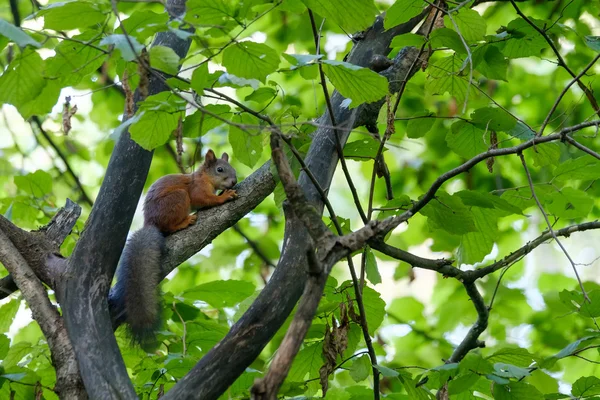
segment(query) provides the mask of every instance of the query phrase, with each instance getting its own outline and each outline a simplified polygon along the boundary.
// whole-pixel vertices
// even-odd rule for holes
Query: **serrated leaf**
[[[231,19],[234,15],[234,11],[230,2],[219,0],[189,0],[186,4],[186,11],[185,20],[196,26],[200,24],[207,25],[220,25],[225,26],[227,20]]]
[[[199,285],[193,288],[187,290],[182,293],[182,297],[188,300],[198,300],[203,301],[216,308],[233,307],[254,293],[256,287],[251,283],[246,281],[232,280],[219,280]]]
[[[128,128],[131,138],[143,148],[149,151],[154,149],[166,143],[169,139],[173,131],[177,128],[179,115],[168,112],[160,111],[143,111],[139,113],[140,118]]]
[[[594,204],[594,199],[585,192],[570,187],[566,187],[545,197],[545,205],[548,212],[556,216],[569,219],[584,218],[590,213]]]
[[[102,46],[107,46],[112,45],[121,52],[121,55],[125,61],[133,61],[140,54],[142,50],[145,46],[141,44],[133,37],[129,37],[123,34],[113,34],[103,38],[99,44]]]
[[[543,143],[541,144],[536,144],[535,146],[525,150],[524,153],[528,159],[533,158],[535,167],[542,167],[550,165],[557,165],[559,161],[561,152],[559,145],[556,143]]]
[[[344,62],[332,60],[323,60],[323,69],[328,78],[336,89],[345,97],[351,101],[349,108],[354,108],[363,103],[371,103],[379,100],[388,94],[388,82],[386,78],[367,68],[362,68],[352,64]]]
[[[53,3],[41,9],[37,14],[38,17],[44,17],[44,28],[55,30],[69,30],[88,27],[88,26],[100,23],[104,21],[106,17],[105,13],[100,9],[100,5],[95,3],[83,1],[73,1],[69,2]]]
[[[363,30],[372,25],[375,16],[379,13],[372,0],[330,0],[326,1],[318,0],[301,0],[307,7],[328,20],[332,21],[346,31],[351,32],[355,32]]]
[[[38,48],[42,45],[27,34],[20,28],[0,18],[0,34],[15,43],[20,47],[24,47],[29,45]]]
[[[376,259],[374,254],[372,250],[367,246],[365,251],[366,255],[366,263],[365,267],[367,279],[373,284],[378,284],[382,282],[380,273],[379,272]]]
[[[92,74],[102,65],[105,60],[104,53],[93,47],[98,45],[100,38],[98,33],[94,31],[90,31],[72,37],[76,41],[64,40],[55,47],[55,51],[56,55],[46,61],[47,67],[47,75],[52,78],[57,78],[62,85],[70,85],[74,86],[80,83],[84,77]]]
[[[345,158],[354,160],[359,161],[366,161],[373,160],[376,156],[380,145],[379,141],[369,136],[366,136],[362,139],[358,140],[348,143],[344,146],[343,153]],[[384,146],[383,152],[388,151]]]
[[[368,355],[364,355],[356,358],[352,364],[349,369],[349,373],[352,379],[357,383],[367,379],[370,374],[372,370],[371,363]]]
[[[379,293],[375,290],[368,286],[363,287],[363,299],[368,327],[369,333],[372,337],[383,321],[385,314],[385,309],[386,305],[384,300],[382,300]]]
[[[512,116],[501,109],[496,107],[485,107],[476,110],[471,114],[472,122],[475,125],[479,128],[484,130],[505,131],[509,131],[515,127],[516,121]]]
[[[36,198],[42,198],[52,192],[52,178],[46,171],[38,170],[23,176],[15,176],[14,181],[17,187],[21,190]]]
[[[148,10],[141,9],[135,11],[126,19],[122,20],[122,27],[124,28],[128,35],[135,37],[138,41],[142,42],[151,36],[158,32],[167,30],[168,17],[168,13],[158,13]],[[123,33],[120,25],[116,30],[117,33]]]
[[[374,367],[379,370],[380,373],[385,377],[391,378],[399,376],[399,372],[396,371],[390,368],[378,364],[374,366]]]
[[[594,50],[598,52],[600,52],[600,36],[585,36],[585,41],[587,46]]]
[[[201,136],[205,134],[209,131],[226,123],[221,120],[201,111],[203,110],[198,110],[192,114],[186,116],[183,127],[183,135],[186,137],[191,137],[193,138]],[[217,105],[211,104],[207,104],[203,109],[224,119],[229,119],[231,112],[231,108],[227,105],[221,104]]]
[[[223,51],[223,65],[229,73],[242,78],[253,78],[265,82],[267,76],[277,70],[280,62],[279,55],[270,47],[264,44],[245,41],[228,47]]]
[[[593,376],[587,377],[581,377],[573,384],[571,394],[578,398],[586,397],[600,394],[600,378]]]
[[[150,65],[154,68],[172,75],[177,75],[179,68],[179,57],[174,50],[168,47],[157,45],[151,47],[149,51]]]
[[[521,18],[517,18],[509,23],[506,30],[497,36],[500,43],[498,44],[501,48],[503,54],[507,57],[512,59],[533,56],[539,57],[542,50],[549,46],[545,40],[528,22]],[[544,23],[538,25],[544,29]],[[535,22],[535,19],[531,18],[529,19]]]
[[[473,264],[482,261],[485,256],[489,254],[492,250],[494,242],[498,235],[497,220],[497,216],[492,210],[476,207],[471,209],[477,232],[470,232],[462,236],[460,245],[458,251],[458,255],[459,263],[464,264]]]
[[[520,214],[521,210],[501,197],[488,193],[469,190],[463,190],[454,194],[458,195],[466,206],[473,206],[504,211],[513,214]]]
[[[494,366],[494,374],[501,377],[508,378],[512,378],[520,380],[530,375],[529,369],[521,368],[511,364],[501,363],[495,363]]]
[[[600,179],[600,161],[589,155],[585,155],[575,159],[570,159],[558,165],[553,173],[554,177],[557,181],[576,180],[591,180]]]
[[[477,231],[473,216],[468,208],[462,202],[458,196],[451,196],[445,192],[439,191],[437,196],[422,209],[420,213],[428,218],[428,223],[431,229],[443,229],[450,233],[461,235],[469,232],[473,232]]]
[[[530,127],[521,121],[516,121],[516,125],[510,130],[506,132],[508,134],[513,137],[517,138],[523,141],[532,139],[537,134]]]
[[[479,154],[487,151],[489,146],[486,143],[486,139],[489,144],[489,135],[469,122],[462,120],[460,120],[452,124],[450,131],[446,134],[446,141],[449,148],[462,157],[469,159]]]
[[[277,94],[277,92],[275,89],[267,87],[262,87],[245,97],[245,101],[253,101],[259,103],[259,104],[271,101]]]
[[[43,71],[44,63],[38,53],[32,50],[25,50],[22,54],[14,59],[9,65],[0,78],[0,103],[6,103],[14,105],[23,114],[21,110],[24,105],[40,94],[46,85],[46,82],[43,77]]]
[[[485,46],[475,50],[473,53],[473,62],[475,69],[489,79],[493,79],[507,81],[507,71],[509,63],[508,59],[506,59],[500,50],[495,46]]]
[[[476,11],[466,7],[462,7],[456,15],[452,15],[454,21],[458,27],[458,31],[468,43],[474,42],[482,40],[486,32],[487,26],[485,19]],[[444,18],[444,22],[446,27],[451,29],[455,29],[454,25],[447,14]]]
[[[4,358],[7,354],[8,353],[11,341],[10,340],[6,335],[2,334],[0,334],[0,361],[4,359]]]
[[[8,368],[15,366],[26,356],[31,353],[32,347],[30,343],[26,342],[21,342],[14,344],[10,347],[8,352],[3,361],[3,367]]]
[[[209,86],[210,79],[210,75],[208,69],[208,64],[209,63],[205,62],[201,64],[193,71],[191,81],[191,88],[199,95],[204,94],[204,89]]]
[[[467,373],[469,374],[456,376],[450,381],[448,383],[448,393],[452,395],[457,394],[464,392],[469,389],[476,384],[479,379],[479,375],[475,373]]]
[[[460,54],[467,55],[465,47],[456,31],[452,29],[446,28],[440,28],[431,32],[429,39],[432,47],[437,48],[442,48],[446,47],[451,49]]]
[[[493,389],[494,399],[497,400],[544,400],[544,395],[540,392],[535,387],[524,382],[512,382],[507,385],[494,385]]]
[[[520,348],[504,348],[497,351],[485,359],[489,362],[496,363],[511,364],[520,367],[527,367],[531,365],[535,360],[534,356],[526,349]]]
[[[0,333],[6,333],[8,332],[21,303],[19,299],[14,299],[0,307]]]
[[[319,369],[323,363],[322,353],[323,349],[323,342],[319,342],[304,346],[295,357],[286,380],[292,382],[304,382],[307,378],[309,379],[318,376]]]
[[[396,0],[387,11],[384,20],[384,27],[386,30],[409,21],[412,18],[420,14],[427,4],[422,0]]]
[[[230,124],[228,138],[233,150],[233,154],[235,159],[252,168],[261,157],[263,150],[263,138],[264,136],[262,132],[246,131]],[[241,116],[242,121],[234,121],[247,124],[254,124],[257,122],[254,118],[247,116]]]
[[[315,60],[316,61],[323,58],[323,54],[316,55],[310,54],[291,54],[283,53],[282,56],[291,64],[293,69],[304,66],[309,65],[315,64]]]
[[[434,94],[442,95],[447,92],[456,98],[459,103],[465,102],[466,94],[469,89],[468,81],[461,76],[462,72],[463,60],[455,54],[438,60],[430,65],[428,69],[430,76],[426,83],[426,88],[429,93]]]

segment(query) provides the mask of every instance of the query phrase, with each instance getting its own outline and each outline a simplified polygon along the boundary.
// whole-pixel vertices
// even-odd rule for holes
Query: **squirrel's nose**
[[[233,178],[232,182],[232,186],[236,185],[237,183],[237,178]]]

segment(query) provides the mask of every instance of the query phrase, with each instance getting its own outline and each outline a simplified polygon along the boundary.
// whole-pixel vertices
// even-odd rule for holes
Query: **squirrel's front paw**
[[[234,190],[228,189],[223,192],[222,196],[226,198],[226,202],[227,201],[233,200],[238,198],[237,192]]]

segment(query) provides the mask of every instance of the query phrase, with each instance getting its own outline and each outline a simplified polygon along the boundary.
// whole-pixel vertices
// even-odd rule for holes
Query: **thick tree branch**
[[[143,149],[130,139],[128,132],[123,132],[113,151],[102,186],[84,230],[57,288],[57,296],[61,304],[69,334],[75,349],[84,383],[90,397],[107,399],[116,398],[137,398],[130,380],[112,330],[112,323],[108,308],[107,296],[114,273],[129,230],[130,224],[146,179],[153,153]],[[185,57],[191,41],[182,39],[172,32],[159,32],[152,44],[170,47],[181,58]],[[180,16],[185,12],[185,0],[171,0],[167,2],[168,14]],[[153,75],[149,80],[148,94],[155,94],[169,89],[162,81]],[[143,95],[136,91],[137,101]]]
[[[17,285],[21,290],[32,312],[33,317],[38,323],[48,342],[51,354],[52,362],[56,372],[56,381],[55,392],[63,399],[83,399],[87,397],[79,371],[73,347],[70,341],[62,318],[55,307],[51,303],[47,295],[46,289],[18,250],[13,244],[6,234],[0,231],[0,261],[10,272]]]

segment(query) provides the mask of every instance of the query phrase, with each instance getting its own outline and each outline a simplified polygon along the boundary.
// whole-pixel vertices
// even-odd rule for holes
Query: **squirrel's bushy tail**
[[[159,289],[162,256],[165,242],[165,238],[156,226],[146,226],[134,233],[128,241],[123,252],[117,272],[117,283],[113,289],[112,301],[124,304],[125,320],[133,341],[139,344],[143,348],[154,343],[156,330],[160,327],[161,320],[160,316]]]

